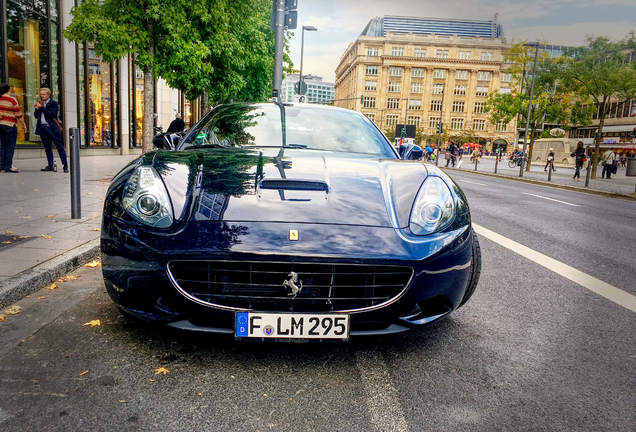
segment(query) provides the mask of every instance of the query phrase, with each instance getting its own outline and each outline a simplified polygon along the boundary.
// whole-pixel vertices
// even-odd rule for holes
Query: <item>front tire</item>
[[[471,277],[468,286],[460,304],[458,308],[462,306],[471,298],[474,293],[480,278],[481,270],[481,251],[477,235],[473,229],[472,233],[473,241],[472,250],[473,254],[471,266]]]

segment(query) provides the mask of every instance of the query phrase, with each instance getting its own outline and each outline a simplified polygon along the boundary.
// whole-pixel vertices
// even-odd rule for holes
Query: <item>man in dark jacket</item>
[[[37,120],[37,124],[34,132],[41,137],[47,157],[47,166],[41,169],[41,171],[56,171],[57,167],[54,163],[54,158],[52,150],[52,143],[56,147],[63,166],[64,173],[68,173],[68,167],[66,154],[62,140],[62,135],[57,118],[59,110],[59,104],[55,101],[51,99],[51,91],[47,88],[40,88],[40,100],[34,104],[34,115]]]
[[[580,170],[583,166],[585,155],[584,143],[581,141],[577,142],[577,147],[573,153],[570,155],[575,158],[575,173],[573,179],[580,181]]]
[[[175,133],[182,132],[185,128],[185,124],[182,118],[181,117],[180,113],[177,113],[176,116],[175,120],[172,121],[169,126],[166,132],[167,133]]]

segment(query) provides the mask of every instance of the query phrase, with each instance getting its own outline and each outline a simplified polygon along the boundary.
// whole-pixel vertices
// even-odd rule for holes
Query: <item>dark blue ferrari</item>
[[[114,178],[105,198],[101,243],[103,273],[108,293],[122,310],[141,319],[181,329],[229,334],[240,339],[346,339],[352,336],[397,333],[441,319],[470,299],[479,280],[481,261],[479,245],[473,231],[466,197],[457,185],[435,166],[414,160],[403,160],[376,126],[359,112],[323,106],[270,104],[221,104],[205,116],[172,148],[161,148],[132,162]],[[421,155],[421,149],[407,149],[405,159]]]

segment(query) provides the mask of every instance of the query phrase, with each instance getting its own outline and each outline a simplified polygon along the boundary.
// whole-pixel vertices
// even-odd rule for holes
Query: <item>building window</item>
[[[407,124],[411,125],[415,125],[417,130],[419,127],[420,121],[420,117],[418,116],[408,116],[407,119]]]
[[[433,78],[435,78],[444,79],[446,76],[446,70],[444,69],[435,69],[433,73]]]
[[[471,52],[469,51],[460,51],[459,54],[459,59],[465,60],[469,60],[471,56]]]
[[[364,115],[372,121],[374,121],[375,115],[374,113],[365,113]]]
[[[392,47],[392,56],[404,56],[404,48],[402,47]]]
[[[367,65],[366,68],[366,75],[378,76],[378,66],[372,65]]]
[[[442,110],[442,101],[440,100],[432,100],[431,103],[431,111],[436,111],[441,112]]]
[[[504,120],[499,120],[496,124],[496,131],[499,132],[505,132],[507,128],[507,122],[503,121]]]
[[[457,85],[455,86],[454,95],[459,96],[465,96],[466,94],[466,86],[464,85]]]
[[[432,92],[435,95],[439,95],[443,94],[444,88],[444,84],[442,83],[437,83],[433,85]]]
[[[463,129],[464,118],[451,118],[451,129],[455,130],[459,130]]]
[[[512,73],[501,73],[501,82],[505,82],[509,83],[512,82]]]
[[[389,82],[388,91],[391,92],[398,92],[398,94],[401,90],[401,83],[399,82]]]
[[[363,104],[362,104],[364,108],[375,108],[376,106],[376,98],[374,97],[368,96],[364,96],[363,99]]]
[[[500,94],[509,94],[511,93],[511,89],[509,88],[500,88],[499,91]]]
[[[455,112],[464,112],[465,102],[463,101],[454,101],[452,107],[452,111]]]
[[[474,107],[474,113],[483,113],[485,109],[485,102],[475,102]]]
[[[367,48],[366,52],[367,56],[379,56],[379,48],[377,47],[367,47]]]
[[[479,97],[486,97],[488,94],[488,87],[478,86],[476,89],[476,96]]]
[[[484,61],[492,61],[493,59],[493,53],[488,51],[486,52],[481,52],[481,60]]]
[[[478,81],[490,81],[490,72],[488,71],[478,71],[477,78]]]
[[[422,93],[423,87],[422,83],[416,82],[412,83],[411,84],[411,93]]]
[[[414,51],[414,57],[418,58],[422,58],[426,57],[426,49],[419,48],[415,48]]]
[[[424,77],[425,71],[425,69],[421,68],[413,68],[412,71],[412,77],[416,78],[420,78]]]
[[[377,89],[377,81],[365,81],[365,91],[376,91]]]
[[[478,131],[484,131],[485,129],[485,120],[481,119],[473,119],[473,130]]]
[[[439,58],[448,58],[449,56],[449,51],[446,49],[437,49],[436,52],[436,57]]]
[[[468,78],[468,70],[457,70],[456,73],[456,80],[467,80]]]
[[[420,110],[421,108],[421,100],[409,100],[408,103],[408,109],[411,110]]]
[[[429,128],[433,129],[437,129],[439,126],[440,121],[440,117],[429,117]]]
[[[386,126],[394,126],[397,124],[399,115],[395,114],[387,114],[386,119]]]
[[[399,109],[399,99],[397,98],[388,98],[387,101],[387,109]]]
[[[400,67],[390,67],[389,70],[389,75],[393,77],[401,77],[402,75],[402,70],[404,70]]]
[[[87,142],[91,146],[112,147],[115,133],[113,101],[115,89],[111,80],[114,76],[113,66],[109,63],[104,62],[101,58],[97,56],[92,44],[89,43],[87,52],[88,70],[88,78],[89,124]]]

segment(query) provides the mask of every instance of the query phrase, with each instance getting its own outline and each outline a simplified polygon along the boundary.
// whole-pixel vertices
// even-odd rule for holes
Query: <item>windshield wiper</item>
[[[211,148],[228,148],[228,146],[226,146],[219,144],[206,144],[202,145],[195,145],[184,148],[184,150],[198,149]]]

